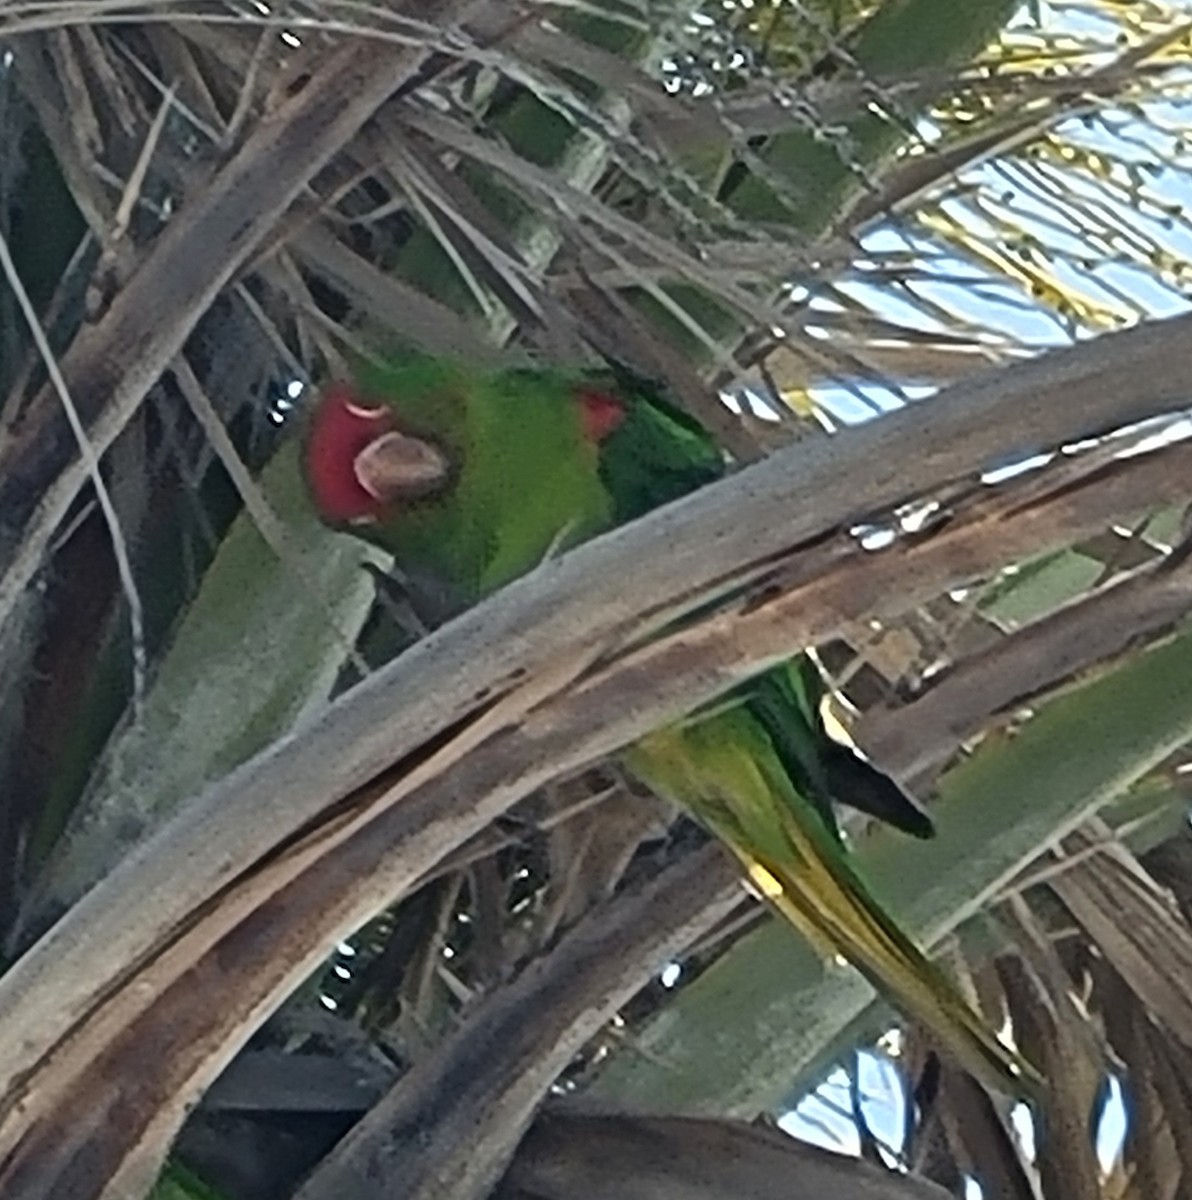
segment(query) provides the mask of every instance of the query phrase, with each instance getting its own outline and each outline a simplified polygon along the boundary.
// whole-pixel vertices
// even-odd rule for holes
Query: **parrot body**
[[[322,518],[391,551],[401,569],[434,576],[465,607],[535,566],[551,553],[643,514],[722,475],[724,459],[705,431],[642,380],[618,368],[572,372],[514,370],[480,373],[455,364],[417,358],[407,365],[365,371],[355,385],[329,388],[312,420],[305,456],[308,484]],[[826,733],[818,706],[824,688],[814,664],[801,656],[744,684],[703,712],[642,738],[622,754],[627,769],[659,794],[689,810],[734,853],[765,898],[822,952],[847,958],[895,1005],[930,1029],[964,1066],[988,1080],[1020,1090],[1030,1071],[995,1038],[939,969],[929,962],[872,897],[848,861],[835,821],[832,802],[849,803],[917,836],[930,836],[931,823],[894,782]]]

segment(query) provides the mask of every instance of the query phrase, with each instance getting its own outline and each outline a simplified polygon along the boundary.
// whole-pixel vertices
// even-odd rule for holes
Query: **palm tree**
[[[1026,11],[986,0],[708,4],[605,0],[570,4],[15,6],[4,11],[0,395],[0,654],[8,686],[0,710],[0,902],[8,968],[0,980],[0,1175],[6,1197],[143,1195],[181,1129],[159,1196],[303,1196],[624,1194],[629,1178],[681,1196],[717,1185],[764,1196],[776,1172],[848,1196],[932,1196],[978,1179],[988,1196],[1179,1196],[1185,1184],[1190,950],[1184,749],[1192,734],[1183,514],[1187,498],[1183,193],[1189,30],[1177,5],[1086,0]],[[660,378],[748,470],[687,502],[677,527],[648,519],[614,542],[597,541],[426,639],[373,585],[363,551],[305,514],[291,433],[314,384],[357,355],[410,346],[471,357],[618,355]],[[1044,1069],[1049,1082],[1026,1153],[1001,1102],[933,1056],[920,1030],[899,1029],[852,973],[824,966],[742,894],[729,864],[617,771],[610,752],[774,657],[810,644],[835,687],[835,716],[873,757],[931,797],[941,836],[924,848],[860,827],[851,836],[866,877]],[[723,1121],[786,1108],[843,1061],[850,1118],[869,1157],[900,1156],[917,1179],[817,1155],[768,1131]],[[854,1055],[881,1035],[911,1099],[899,1145],[883,1148],[869,1126]],[[1107,1173],[1087,1136],[1114,1091],[1128,1097],[1127,1145]],[[706,596],[719,597],[674,637],[625,638],[662,606]],[[556,1104],[573,1091],[601,1104],[599,1119]]]

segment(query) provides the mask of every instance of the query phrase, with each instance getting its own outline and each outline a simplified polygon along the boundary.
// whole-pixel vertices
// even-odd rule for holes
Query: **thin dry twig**
[[[17,270],[6,239],[0,233],[0,267],[17,300],[66,416],[94,490],[110,535],[118,572],[128,608],[132,659],[134,720],[140,720],[147,683],[148,663],[145,643],[144,610],[133,572],[127,544],[109,491],[101,470],[98,451],[90,439],[77,411],[59,364]]]

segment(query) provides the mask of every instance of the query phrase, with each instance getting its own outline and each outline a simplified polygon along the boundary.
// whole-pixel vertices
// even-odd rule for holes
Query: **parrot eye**
[[[391,430],[370,441],[355,457],[353,464],[354,475],[361,488],[381,503],[387,505],[399,500],[420,498],[434,493],[448,476],[449,464],[444,454],[431,442]]]
[[[581,408],[581,419],[584,437],[590,442],[599,444],[615,431],[625,419],[626,411],[622,402],[613,394],[596,389],[590,388],[579,391],[578,398]]]

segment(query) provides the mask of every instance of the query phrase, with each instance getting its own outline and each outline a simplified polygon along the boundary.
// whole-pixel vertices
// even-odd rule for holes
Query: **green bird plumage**
[[[620,368],[568,372],[541,370],[476,371],[459,364],[416,358],[396,366],[366,369],[354,385],[328,388],[311,421],[304,459],[311,493],[322,517],[392,552],[400,569],[445,589],[459,607],[473,603],[553,553],[655,508],[721,476],[724,460],[706,432],[643,380]],[[986,1080],[1019,1090],[1031,1079],[1029,1068],[995,1038],[942,972],[925,957],[872,897],[847,858],[835,823],[832,802],[850,803],[919,837],[931,834],[930,822],[895,783],[825,732],[819,706],[824,687],[812,662],[802,656],[756,678],[692,717],[642,738],[622,755],[629,770],[659,794],[689,810],[726,844],[770,903],[825,954],[840,954],[858,967],[891,1002],[931,1030],[963,1065]]]

